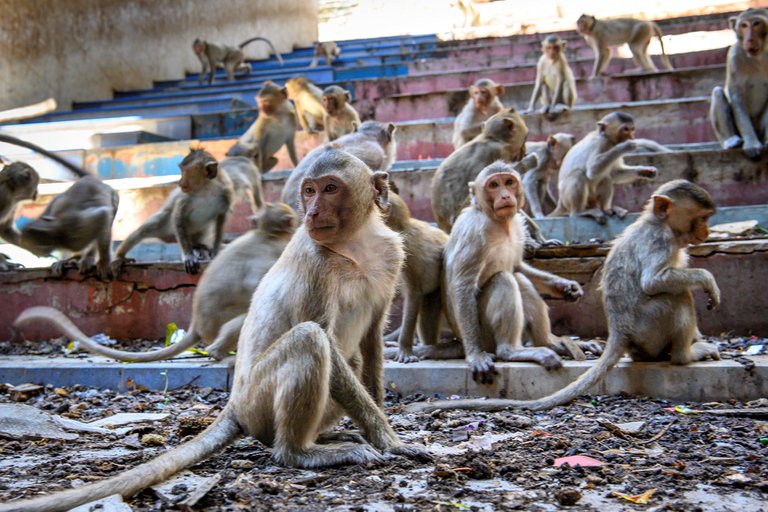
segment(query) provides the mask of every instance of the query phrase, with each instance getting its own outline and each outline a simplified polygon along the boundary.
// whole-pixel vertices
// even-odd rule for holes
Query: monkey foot
[[[466,360],[472,372],[473,381],[483,384],[492,384],[495,376],[498,374],[493,363],[493,359],[491,355],[485,352],[480,352],[480,353],[466,356]]]
[[[422,462],[429,462],[432,460],[432,456],[426,448],[426,447],[416,444],[404,444],[388,449],[387,452],[396,455],[402,456]]]
[[[723,149],[732,149],[740,147],[743,145],[743,139],[737,135],[733,135],[724,141],[722,144]]]
[[[412,363],[417,362],[421,359],[412,352],[407,351],[399,350],[394,359],[396,362],[405,363]]]
[[[348,430],[344,430],[342,431],[338,431],[324,432],[318,435],[316,443],[321,444],[326,444],[342,442],[360,444],[367,444],[367,442],[359,433]]]

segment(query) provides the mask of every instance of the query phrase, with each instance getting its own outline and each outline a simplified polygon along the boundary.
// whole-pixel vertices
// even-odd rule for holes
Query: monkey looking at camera
[[[307,172],[301,184],[303,222],[277,262],[265,275],[255,292],[239,340],[229,402],[210,427],[190,441],[117,476],[44,497],[4,504],[0,510],[42,511],[64,510],[114,493],[128,497],[220,451],[240,435],[249,435],[272,447],[272,458],[282,464],[306,469],[383,460],[384,454],[397,454],[424,460],[429,456],[422,446],[404,444],[392,429],[382,409],[384,394],[382,346],[382,331],[404,257],[401,238],[385,225],[380,209],[387,208],[387,173],[372,173],[360,160],[334,148],[328,148]],[[360,427],[363,442],[338,442],[351,436],[328,431],[345,414]],[[45,315],[29,309],[16,323],[52,321]],[[69,334],[80,339],[82,333]]]
[[[635,125],[633,117],[625,112],[617,111],[606,115],[597,123],[598,128],[576,144],[565,156],[561,165],[558,186],[558,207],[548,216],[560,216],[568,214],[573,217],[578,215],[591,217],[601,224],[605,224],[607,215],[617,215],[620,219],[626,216],[628,210],[612,205],[614,191],[612,185],[628,183],[644,178],[655,178],[658,170],[651,166],[629,166],[624,164],[622,155],[641,149],[659,152],[669,152],[668,149],[651,140],[634,138]]]
[[[731,149],[741,146],[746,156],[751,159],[758,159],[768,144],[768,9],[749,9],[729,20],[738,40],[729,49],[726,64],[726,75],[725,88],[718,86],[713,89],[711,102],[710,117],[714,130],[723,149]]]
[[[39,176],[35,169],[26,163],[17,161],[5,165],[0,171],[0,239],[11,244],[20,246],[20,234],[15,225],[15,214],[21,202],[28,200],[35,200],[37,196],[37,189],[39,182]],[[20,268],[20,265],[10,262],[7,255],[0,253],[0,271],[6,271]]]
[[[268,44],[270,48],[277,58],[280,64],[283,65],[283,61],[282,57],[268,39],[261,37],[254,37],[243,42],[237,47],[215,44],[197,38],[193,43],[193,51],[201,62],[202,68],[198,78],[199,84],[204,81],[206,73],[209,73],[208,83],[212,85],[217,66],[222,66],[226,72],[228,81],[234,81],[234,76],[236,71],[243,71],[248,75],[251,71],[251,66],[245,62],[245,55],[242,49],[250,43],[256,41],[262,41]]]
[[[289,99],[293,101],[298,118],[303,130],[309,133],[316,133],[324,130],[324,118],[326,114],[323,99],[323,92],[317,86],[310,82],[304,77],[294,77],[287,80],[285,85]]]
[[[540,113],[544,115],[550,120],[554,120],[559,114],[572,108],[577,98],[574,76],[565,56],[565,42],[555,35],[550,35],[542,41],[542,55],[538,61],[534,86],[528,109],[529,113],[535,110],[538,101],[541,105]]]
[[[322,99],[326,114],[323,119],[327,141],[331,142],[347,134],[352,133],[361,125],[361,120],[356,110],[350,105],[351,97],[349,92],[338,86],[332,85],[325,88],[322,93]]]
[[[590,15],[582,14],[577,21],[577,30],[586,40],[595,52],[595,62],[590,79],[594,79],[603,73],[611,58],[610,46],[619,46],[628,43],[633,59],[640,69],[647,71],[656,71],[657,69],[647,51],[649,43],[654,36],[658,37],[661,48],[664,65],[669,70],[673,69],[668,57],[665,52],[660,28],[656,22],[624,18],[605,20],[600,20]]]
[[[538,164],[532,169],[526,171],[522,178],[526,199],[533,217],[538,218],[544,217],[543,209],[546,204],[551,203],[553,207],[557,202],[550,189],[550,182],[553,178],[556,186],[561,165],[565,156],[574,145],[576,141],[575,136],[567,133],[556,133],[543,142],[527,143],[527,155],[535,154]]]
[[[715,211],[715,205],[707,192],[693,183],[683,180],[673,180],[659,187],[653,194],[640,217],[619,236],[613,244],[604,264],[600,287],[607,317],[609,334],[605,351],[597,362],[574,382],[552,395],[533,401],[503,400],[452,400],[412,405],[409,410],[460,409],[491,411],[514,407],[542,410],[566,403],[585,393],[603,378],[625,353],[629,353],[634,361],[651,361],[668,360],[673,364],[684,365],[709,358],[720,359],[717,345],[699,340],[692,290],[698,288],[707,292],[709,309],[720,304],[720,292],[712,274],[708,270],[687,268],[687,246],[705,242],[709,235],[708,220]]]
[[[340,56],[341,50],[335,41],[329,41],[325,42],[314,42],[314,49],[313,58],[309,66],[311,68],[317,67],[319,57],[323,57],[327,66],[332,65],[333,61]]]
[[[190,148],[190,152],[180,163],[181,176],[178,186],[169,196],[159,211],[146,220],[140,227],[121,243],[116,252],[112,267],[114,274],[119,274],[128,260],[127,255],[130,250],[146,238],[157,238],[168,241],[176,238],[187,273],[194,274],[198,272],[201,261],[213,258],[219,251],[223,237],[225,222],[234,198],[233,184],[225,172],[219,172],[219,164],[211,154],[200,148]]]
[[[481,133],[484,122],[502,110],[503,106],[499,98],[504,93],[504,87],[490,79],[478,79],[469,89],[469,98],[462,110],[454,121],[453,138],[454,149],[458,149]]]

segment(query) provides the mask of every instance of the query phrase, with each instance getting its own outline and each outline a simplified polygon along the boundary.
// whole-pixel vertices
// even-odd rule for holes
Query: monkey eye
[[[331,193],[335,192],[338,188],[338,186],[334,184],[329,184],[325,186],[324,191],[326,193]]]
[[[310,186],[306,186],[305,188],[304,186],[303,193],[306,195],[312,195],[316,192],[315,191],[314,187]]]
[[[495,189],[499,187],[499,185],[498,181],[494,180],[488,184],[488,188],[491,189]]]
[[[509,178],[505,181],[505,185],[509,187],[516,188],[517,184],[516,180],[512,179],[513,178]]]

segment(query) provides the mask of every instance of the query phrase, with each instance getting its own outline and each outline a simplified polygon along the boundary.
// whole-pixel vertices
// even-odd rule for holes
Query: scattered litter
[[[114,346],[117,342],[109,337],[103,333],[97,333],[99,334],[92,335],[91,338],[98,343],[105,346]]]
[[[751,478],[743,474],[739,473],[735,473],[729,475],[725,477],[725,481],[729,484],[737,486],[742,486],[748,484],[752,482]]]
[[[119,426],[142,422],[150,422],[162,420],[170,416],[168,413],[119,413],[108,417],[88,423],[92,426],[113,428]]]
[[[158,496],[170,505],[174,505],[181,508],[192,507],[212,489],[222,479],[221,474],[216,474],[211,477],[198,476],[190,471],[182,471],[181,473],[161,484],[151,487]]]
[[[134,509],[124,502],[122,496],[118,494],[115,494],[110,496],[94,501],[82,505],[71,509],[69,512],[90,512],[94,511],[103,512],[132,512]]]
[[[25,383],[15,386],[11,386],[8,390],[11,399],[18,402],[25,401],[32,397],[40,394],[43,390],[43,386],[29,383]]]
[[[759,407],[735,409],[731,408],[727,409],[702,409],[696,410],[683,406],[677,406],[673,408],[664,408],[664,410],[683,413],[681,414],[704,414],[724,416],[749,417],[761,418],[768,417],[768,407]]]
[[[614,496],[619,497],[636,504],[648,504],[650,499],[657,490],[654,488],[650,489],[639,495],[629,495],[625,494],[615,491],[611,494]]]
[[[161,446],[165,444],[165,439],[162,435],[151,433],[141,436],[141,444],[147,446]]]
[[[637,434],[642,430],[646,423],[645,421],[636,421],[634,422],[621,423],[614,425],[618,428],[623,432],[627,434],[633,435]]]
[[[765,344],[758,344],[760,345],[755,344],[757,345],[752,345],[748,346],[746,350],[742,353],[745,355],[758,355],[763,352],[765,348]]]
[[[63,428],[54,421],[51,415],[30,406],[11,404],[0,404],[0,437],[18,440],[47,438],[54,439],[73,440],[79,438],[78,434],[66,432]]]
[[[482,435],[471,437],[470,439],[455,446],[447,446],[437,443],[432,443],[428,448],[431,453],[435,455],[457,455],[465,453],[469,451],[475,452],[492,450],[495,444],[515,436],[510,433],[495,434],[487,433]]]
[[[581,455],[574,455],[572,456],[563,457],[555,459],[554,466],[558,467],[567,464],[573,467],[579,466],[586,467],[596,467],[604,465],[605,463],[601,461],[587,456]]]

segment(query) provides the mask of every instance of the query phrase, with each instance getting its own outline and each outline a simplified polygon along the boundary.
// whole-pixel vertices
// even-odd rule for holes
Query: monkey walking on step
[[[197,38],[193,43],[193,50],[201,63],[202,69],[199,75],[198,82],[202,83],[205,77],[206,73],[209,73],[208,83],[212,85],[217,66],[222,66],[226,72],[228,80],[233,82],[235,71],[243,71],[248,75],[251,71],[251,66],[245,62],[245,54],[242,49],[250,43],[256,41],[262,41],[268,44],[270,48],[277,58],[282,67],[283,61],[282,57],[271,42],[267,39],[262,37],[253,37],[243,42],[236,47],[216,44]]]

